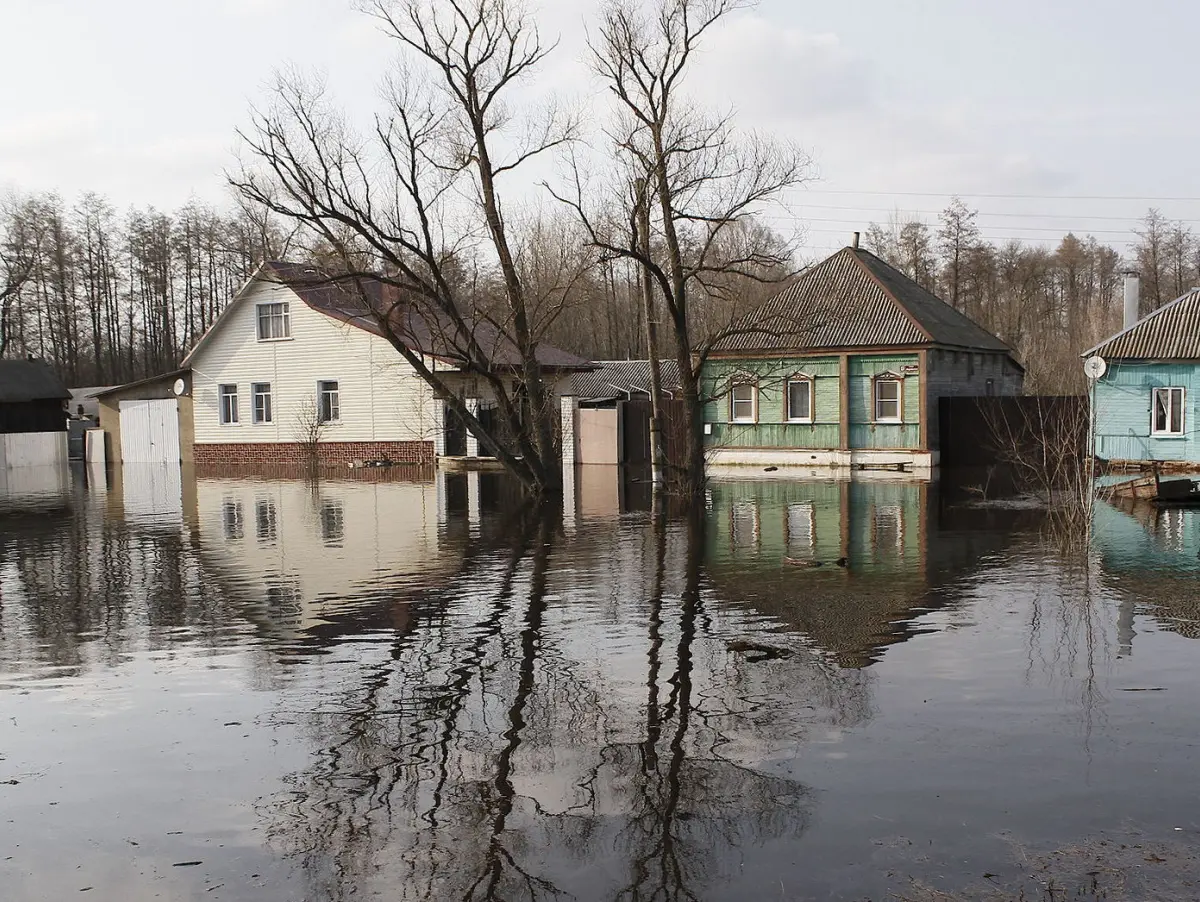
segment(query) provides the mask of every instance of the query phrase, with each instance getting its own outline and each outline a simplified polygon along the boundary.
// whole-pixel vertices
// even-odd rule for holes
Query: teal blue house
[[[916,474],[928,474],[939,462],[938,400],[955,395],[1010,395],[1022,392],[1024,371],[1004,342],[870,252],[854,244],[802,272],[788,287],[734,324],[714,346],[701,369],[701,391],[706,399],[705,428],[706,453],[710,466],[787,466],[847,469],[900,466]]]
[[[1121,466],[1163,463],[1182,470],[1200,469],[1200,443],[1196,431],[1200,390],[1200,289],[1195,289],[1167,304],[1085,353],[1084,357],[1102,357],[1107,367],[1094,386],[1096,455]]]

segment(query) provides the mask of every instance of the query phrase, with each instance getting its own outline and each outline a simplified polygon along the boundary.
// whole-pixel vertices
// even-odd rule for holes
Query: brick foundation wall
[[[392,441],[388,442],[321,442],[318,447],[318,463],[323,466],[345,467],[356,461],[390,460],[396,463],[426,465],[434,464],[434,443],[430,441]],[[207,444],[197,443],[194,447],[194,460],[197,465],[233,464],[268,465],[300,465],[309,463],[307,448],[297,443],[235,443]]]

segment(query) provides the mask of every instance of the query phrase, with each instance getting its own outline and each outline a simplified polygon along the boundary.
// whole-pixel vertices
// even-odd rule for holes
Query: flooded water
[[[339,899],[656,900],[1018,898],[1200,898],[1200,690],[1200,512],[1100,508],[1089,553],[1064,553],[1033,512],[953,505],[947,488],[904,482],[714,481],[702,517],[651,524],[644,485],[602,467],[582,471],[564,509],[551,517],[528,516],[500,477],[375,473],[356,480],[212,476],[129,468],[112,474],[9,474],[0,496],[0,898],[7,900],[314,900]]]

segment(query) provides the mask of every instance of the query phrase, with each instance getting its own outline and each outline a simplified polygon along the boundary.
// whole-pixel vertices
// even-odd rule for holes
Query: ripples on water
[[[59,899],[82,890],[99,899],[613,899],[884,898],[928,885],[977,897],[987,885],[1024,886],[1035,850],[1102,839],[1167,843],[1184,859],[1196,835],[1195,779],[1198,515],[1101,508],[1091,554],[1064,560],[1031,514],[955,506],[936,486],[895,482],[715,481],[701,519],[652,528],[642,484],[598,467],[582,474],[565,510],[553,519],[522,517],[511,487],[498,477],[372,474],[370,479],[320,481],[127,470],[113,474],[10,474],[0,506],[0,877],[4,899]],[[1186,871],[1164,861],[1158,897],[1192,898]],[[1076,855],[1062,877],[1086,882],[1095,862]]]

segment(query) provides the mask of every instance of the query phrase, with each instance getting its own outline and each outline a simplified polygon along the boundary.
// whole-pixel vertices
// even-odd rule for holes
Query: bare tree
[[[516,122],[505,104],[513,87],[536,70],[549,51],[531,20],[514,0],[370,0],[361,5],[399,45],[407,70],[387,83],[387,108],[376,117],[369,140],[357,137],[318,89],[293,76],[280,77],[271,110],[255,112],[252,130],[242,135],[254,162],[229,178],[242,197],[312,231],[340,256],[340,272],[328,275],[360,309],[365,305],[384,336],[491,453],[533,491],[553,493],[560,489],[554,393],[544,372],[538,346],[553,317],[527,290],[500,196],[499,181],[531,159],[571,140],[574,120],[552,109],[536,122]],[[486,383],[512,448],[487,429],[431,356],[421,351],[421,335],[430,336],[466,372]],[[500,305],[484,304],[459,277],[465,261],[494,271]],[[377,263],[379,272],[365,272],[358,254],[346,252],[349,237]],[[515,359],[498,364],[496,350],[500,344],[513,348]],[[376,276],[386,289],[380,295],[367,289]]]
[[[718,285],[777,277],[781,269],[790,273],[790,259],[767,234],[762,241],[722,242],[723,237],[787,188],[798,185],[809,176],[810,160],[798,147],[753,135],[737,136],[729,114],[711,114],[688,99],[683,83],[703,36],[720,21],[751,4],[743,0],[657,0],[647,15],[635,0],[610,0],[603,8],[592,48],[594,66],[616,99],[617,117],[607,131],[616,159],[618,183],[626,188],[615,202],[620,212],[597,213],[585,200],[586,190],[580,162],[574,161],[574,194],[560,197],[577,211],[593,244],[609,257],[632,259],[647,271],[665,313],[679,367],[680,389],[689,421],[681,464],[676,464],[673,481],[684,494],[697,495],[704,486],[703,405],[699,384],[700,370],[714,344],[729,333],[724,329],[702,334],[692,305],[711,296]],[[638,238],[637,184],[644,179],[650,199],[652,240],[648,252]]]
[[[320,444],[327,430],[327,423],[322,417],[317,404],[313,398],[309,397],[304,400],[296,411],[293,421],[293,437],[300,446],[305,459],[305,463],[314,473],[320,464]]]
[[[35,200],[11,197],[0,200],[0,357],[4,356],[13,340],[16,325],[12,311],[19,298],[21,290],[34,274],[43,237],[41,218]]]

